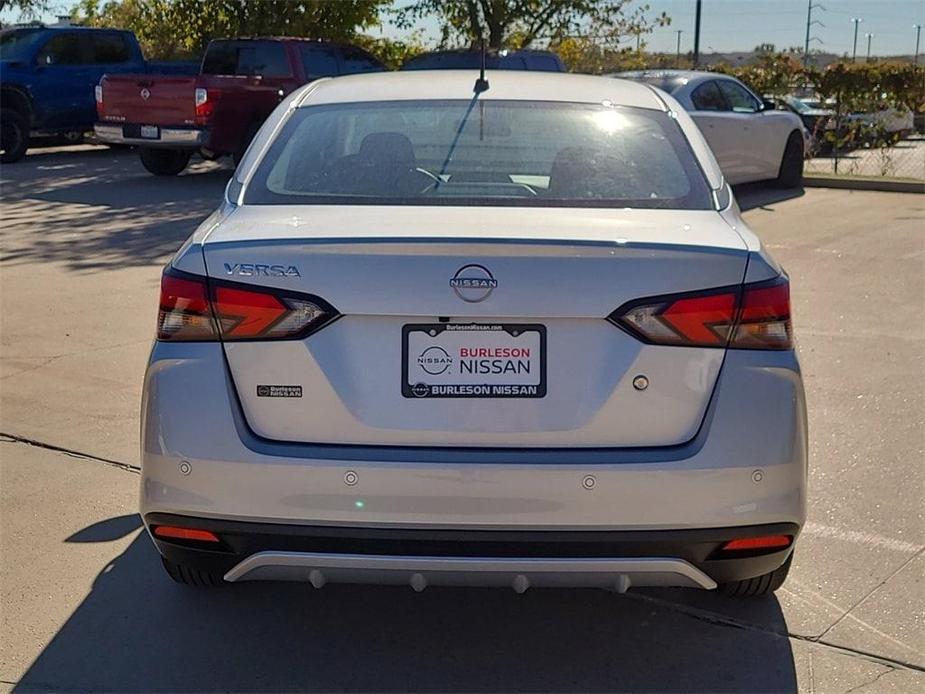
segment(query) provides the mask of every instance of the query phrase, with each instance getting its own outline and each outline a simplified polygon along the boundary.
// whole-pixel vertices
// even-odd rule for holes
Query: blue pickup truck
[[[67,135],[75,137],[92,130],[96,117],[94,90],[103,75],[124,73],[196,74],[199,63],[146,63],[134,33],[128,31],[63,25],[59,26],[30,26],[7,29],[0,32],[0,163],[16,162],[25,155],[31,135]]]

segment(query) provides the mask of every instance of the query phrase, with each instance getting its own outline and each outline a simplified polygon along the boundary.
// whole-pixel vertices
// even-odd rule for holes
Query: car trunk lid
[[[646,210],[602,210],[354,207],[347,216],[342,207],[241,207],[209,236],[203,249],[211,278],[321,297],[343,317],[301,340],[226,342],[225,351],[245,417],[256,433],[270,439],[306,442],[381,445],[564,447],[671,446],[691,439],[699,428],[723,360],[723,349],[648,345],[606,320],[622,304],[645,297],[742,283],[747,257],[743,240],[714,212]],[[633,385],[638,376],[646,377],[645,389]],[[449,358],[451,372],[440,372]]]

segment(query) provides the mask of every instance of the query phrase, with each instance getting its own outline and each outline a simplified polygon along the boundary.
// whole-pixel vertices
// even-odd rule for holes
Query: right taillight
[[[746,349],[792,349],[792,327],[790,309],[789,283],[784,277],[769,284],[746,285],[743,290],[736,326],[730,341],[730,347]]]
[[[215,105],[220,95],[219,91],[214,89],[210,90],[203,88],[196,88],[194,92],[194,102],[195,122],[200,125],[207,125],[214,111]]]
[[[789,283],[784,276],[768,282],[689,293],[648,298],[628,304],[611,314],[610,320],[649,344],[747,349],[792,349],[792,331],[790,315]]]
[[[301,339],[338,317],[336,310],[318,297],[280,292],[270,289],[222,282],[210,283],[206,278],[169,269],[162,275],[160,307],[158,318],[157,339],[163,341],[219,341]]]

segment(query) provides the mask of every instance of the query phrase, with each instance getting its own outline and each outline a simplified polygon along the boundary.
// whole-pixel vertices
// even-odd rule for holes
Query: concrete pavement
[[[89,148],[82,152],[43,152],[0,170],[0,218],[3,237],[0,269],[0,431],[87,455],[81,458],[6,438],[0,441],[0,579],[3,603],[0,681],[23,690],[445,690],[850,691],[912,691],[925,686],[925,589],[923,585],[925,414],[925,198],[918,196],[813,189],[787,196],[755,186],[738,192],[750,223],[792,275],[796,327],[806,376],[811,430],[810,523],[799,543],[792,577],[775,599],[743,602],[692,591],[650,591],[618,596],[592,591],[510,591],[430,589],[419,596],[406,589],[331,586],[319,592],[302,585],[240,585],[213,593],[191,593],[168,582],[135,517],[138,407],[142,371],[154,323],[160,266],[217,200],[229,171],[210,163],[174,180],[145,175],[132,154]]]

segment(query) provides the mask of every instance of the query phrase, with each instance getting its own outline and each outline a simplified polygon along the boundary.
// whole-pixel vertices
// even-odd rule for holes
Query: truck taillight
[[[611,314],[610,320],[649,344],[750,349],[789,349],[793,346],[790,312],[789,283],[784,276],[768,282],[645,299],[628,304]]]
[[[94,91],[95,95],[95,100],[98,107],[103,106],[103,88],[101,84],[97,84]]]
[[[301,339],[338,317],[336,310],[318,297],[271,290],[232,283],[218,282],[213,285],[204,277],[184,273],[168,268],[162,276],[160,307],[158,318],[157,339],[163,341],[215,341]]]
[[[195,118],[196,123],[200,125],[205,125],[214,112],[215,104],[220,95],[219,91],[214,89],[210,90],[203,88],[196,88],[194,94]]]

